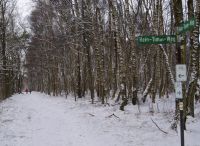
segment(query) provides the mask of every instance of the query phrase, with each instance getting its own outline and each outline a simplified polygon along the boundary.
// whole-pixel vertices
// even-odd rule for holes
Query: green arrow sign
[[[177,33],[180,34],[193,29],[195,27],[196,23],[196,22],[195,18],[193,18],[191,19],[187,21],[186,21],[179,26],[177,30]]]
[[[148,44],[169,44],[176,43],[176,35],[163,35],[161,36],[141,36],[137,37],[137,43],[141,45]]]

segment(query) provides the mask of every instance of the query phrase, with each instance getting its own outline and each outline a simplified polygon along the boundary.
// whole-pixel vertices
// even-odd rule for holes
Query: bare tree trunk
[[[189,86],[188,95],[187,93],[186,108],[187,112],[193,117],[194,117],[194,97],[197,90],[198,74],[198,65],[199,51],[198,53],[199,45],[199,28],[200,8],[200,2],[197,0],[196,3],[196,25],[194,30],[190,35],[190,43],[191,54],[190,58],[191,58],[190,64],[192,73],[191,74],[191,80]],[[193,0],[188,0],[188,18],[190,19],[194,18],[194,11],[193,4]]]
[[[5,15],[7,3],[7,1],[2,1],[1,4],[1,22],[2,20],[1,25],[2,23],[1,29],[1,33],[2,31],[1,36],[2,34],[1,39],[1,45],[2,49],[3,63],[2,67],[3,69],[3,98],[4,100],[7,96],[8,98],[8,85],[7,74],[7,70],[6,65],[7,67],[6,51],[6,24]]]
[[[94,79],[92,65],[91,52],[91,48],[90,44],[91,38],[89,30],[90,28],[88,22],[88,21],[91,22],[90,20],[90,16],[87,15],[89,15],[88,13],[90,10],[90,1],[85,2],[85,0],[82,0],[82,17],[84,22],[83,27],[85,29],[83,33],[83,46],[85,47],[87,54],[88,65],[89,81],[89,86],[91,97],[92,103],[94,103]]]

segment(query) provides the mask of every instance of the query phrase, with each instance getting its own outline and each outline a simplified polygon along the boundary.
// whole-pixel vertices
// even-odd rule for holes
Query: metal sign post
[[[176,85],[175,89],[176,87],[175,91],[176,89],[175,94],[176,92],[176,99],[180,100],[179,101],[179,105],[180,115],[180,132],[181,142],[181,146],[184,146],[184,126],[185,122],[184,124],[183,113],[183,102],[182,87],[182,83],[180,82],[176,82],[175,87]]]
[[[176,99],[178,99],[179,103],[180,119],[180,134],[181,142],[181,146],[184,146],[184,132],[185,124],[183,112],[183,103],[182,82],[185,82],[187,80],[186,67],[185,63],[182,59],[182,51],[181,47],[184,48],[183,43],[183,37],[177,36],[177,57],[176,74],[176,82],[177,80],[176,87]],[[185,25],[186,23],[184,23],[180,26],[183,26],[183,28],[181,32],[179,27],[177,31],[178,35],[179,34],[190,28],[185,26],[190,26],[191,29],[192,25]],[[190,24],[190,20],[189,22],[186,22]]]
[[[184,146],[184,126],[185,122],[184,124],[183,109],[183,100],[182,89],[183,91],[182,87],[182,83],[184,80],[185,82],[187,78],[186,73],[186,65],[181,63],[184,63],[182,62],[181,49],[181,45],[183,45],[182,42],[182,38],[178,36],[177,39],[178,37],[177,41],[178,39],[177,46],[177,57],[176,74],[176,82],[177,80],[176,85],[176,98],[179,102],[178,101],[179,106],[180,116],[180,134],[181,142],[181,146]]]
[[[180,126],[181,140],[181,146],[184,146],[184,127],[183,127],[185,123],[184,124],[183,113],[183,101],[181,98],[179,103],[180,117]]]

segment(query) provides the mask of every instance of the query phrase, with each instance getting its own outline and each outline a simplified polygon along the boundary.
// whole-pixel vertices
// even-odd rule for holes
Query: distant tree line
[[[26,41],[27,43],[28,34],[18,23],[20,22],[15,18],[17,18],[16,3],[14,0],[0,0],[0,101],[8,97],[17,92],[20,92],[22,87],[22,82],[23,78],[22,71],[22,61],[21,59],[23,55],[22,56],[22,51],[25,47]]]

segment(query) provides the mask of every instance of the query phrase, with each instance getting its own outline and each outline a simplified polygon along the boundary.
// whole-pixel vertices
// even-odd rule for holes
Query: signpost
[[[175,83],[176,97],[179,101],[180,119],[181,140],[181,146],[184,146],[184,123],[185,125],[183,118],[183,103],[182,82],[186,81],[187,79],[186,69],[186,65],[181,61],[181,50],[179,45],[178,47],[178,43],[177,36],[175,35],[163,35],[159,36],[141,36],[137,37],[137,44],[141,45],[152,44],[170,44],[177,43],[178,49],[177,57],[178,61],[178,65],[176,65],[176,80],[177,82]],[[196,22],[195,18],[193,18],[189,20],[184,22],[178,27],[177,31],[177,35],[179,35],[186,32],[191,30],[196,26]],[[181,44],[180,41],[179,43]]]
[[[178,42],[176,40],[176,35],[162,35],[160,36],[141,36],[137,37],[137,43],[141,45],[148,44],[170,44]]]
[[[184,63],[186,62],[182,62],[181,59],[182,58],[181,53],[181,47],[183,47],[183,44],[180,43],[182,42],[178,42],[182,45],[180,46],[176,46],[178,47],[177,60],[178,58],[178,65],[176,65],[176,81],[180,83],[177,84],[181,84],[181,88],[182,86],[182,82],[186,81],[187,80],[186,71],[186,65]],[[180,132],[181,142],[181,146],[184,146],[184,129],[185,123],[183,115],[183,99],[180,87],[180,85],[177,85],[176,88],[176,97],[179,101],[180,118]],[[195,27],[196,23],[195,17],[191,19],[182,23],[177,29],[177,34],[179,35],[186,32],[191,30]],[[180,40],[179,40],[177,41],[182,41]]]

